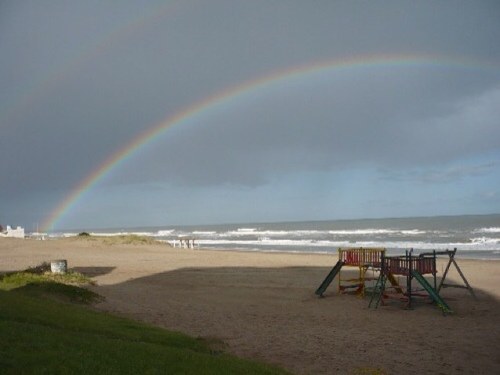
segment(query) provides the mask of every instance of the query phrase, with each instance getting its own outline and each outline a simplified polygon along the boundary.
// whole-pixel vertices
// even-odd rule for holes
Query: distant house
[[[23,228],[19,226],[18,225],[16,229],[11,228],[8,224],[5,231],[2,226],[0,232],[0,237],[8,237],[19,238],[23,238],[25,237],[25,233],[24,228]]]

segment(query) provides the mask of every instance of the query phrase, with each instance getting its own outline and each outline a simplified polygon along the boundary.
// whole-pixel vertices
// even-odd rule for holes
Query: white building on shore
[[[10,227],[12,226],[7,225],[6,230],[1,229],[0,232],[0,237],[22,238],[25,238],[25,231],[23,227],[17,226],[18,227],[14,229]]]

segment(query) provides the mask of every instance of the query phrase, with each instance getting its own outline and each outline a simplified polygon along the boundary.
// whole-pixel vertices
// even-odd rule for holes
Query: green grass
[[[70,302],[90,303],[97,295],[75,285],[69,285],[50,279],[50,275],[25,272],[1,277],[0,285],[0,373],[5,374],[88,374],[286,374],[283,370],[263,364],[240,359],[222,352],[219,348],[215,349],[210,340],[195,339],[179,333],[171,332],[144,324],[94,311],[84,306]]]
[[[95,293],[79,286],[94,284],[92,280],[82,274],[71,270],[64,274],[54,274],[50,272],[50,263],[43,263],[36,267],[28,269],[22,272],[16,272],[0,275],[0,289],[5,291],[14,290],[18,292],[22,291],[24,295],[29,295],[53,299],[66,302],[89,304],[101,300],[101,297]]]

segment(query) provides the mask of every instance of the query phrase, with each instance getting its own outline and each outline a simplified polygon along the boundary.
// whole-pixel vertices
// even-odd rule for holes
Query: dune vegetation
[[[106,236],[96,235],[92,235],[86,232],[81,232],[74,238],[79,241],[87,241],[100,242],[107,245],[158,245],[169,246],[168,243],[162,242],[150,237],[142,235],[131,234],[121,235]]]

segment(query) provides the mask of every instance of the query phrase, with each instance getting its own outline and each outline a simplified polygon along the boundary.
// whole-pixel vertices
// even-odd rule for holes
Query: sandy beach
[[[68,259],[68,267],[92,277],[97,283],[92,289],[105,297],[105,301],[96,305],[96,309],[128,317],[217,342],[226,351],[244,357],[276,364],[298,374],[355,374],[377,369],[383,374],[496,374],[500,372],[500,261],[458,260],[460,266],[477,295],[477,301],[464,289],[446,288],[441,294],[453,310],[453,314],[445,316],[433,305],[423,301],[417,302],[412,310],[404,310],[402,302],[395,300],[377,309],[368,309],[369,299],[337,294],[335,280],[321,300],[313,293],[337,260],[337,255],[243,252],[172,248],[166,245],[106,245],[102,241],[63,239],[42,241],[0,238],[0,272],[21,270],[55,259]],[[458,273],[452,268],[448,276],[450,281],[461,283]],[[439,276],[444,271],[444,260],[438,263]]]

